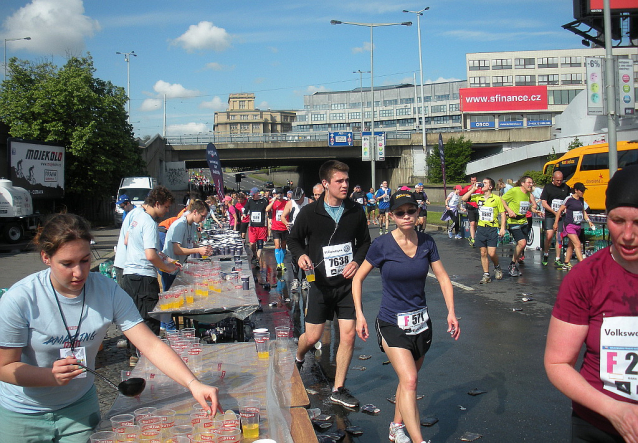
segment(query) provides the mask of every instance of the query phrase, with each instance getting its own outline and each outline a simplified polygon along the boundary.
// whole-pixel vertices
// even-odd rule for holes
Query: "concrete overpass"
[[[165,162],[186,162],[186,168],[207,168],[205,157],[206,146],[210,141],[215,144],[223,166],[253,169],[280,166],[297,166],[301,186],[310,186],[317,182],[319,165],[329,159],[337,159],[346,162],[351,168],[351,183],[358,182],[365,188],[370,186],[370,163],[361,160],[361,140],[356,134],[353,147],[329,147],[327,134],[301,133],[285,133],[260,136],[229,136],[203,135],[163,138],[157,135],[147,143],[143,151],[149,173],[156,177],[162,177]],[[425,156],[422,149],[422,134],[410,132],[387,132],[386,145],[386,161],[376,161],[376,177],[378,182],[386,180],[393,186],[425,180],[424,171]],[[534,142],[550,140],[550,127],[493,130],[450,132],[442,133],[444,144],[451,137],[464,136],[473,142],[473,159],[477,159],[509,149],[518,148]],[[427,145],[430,149],[438,145],[438,132],[431,132],[426,135]]]

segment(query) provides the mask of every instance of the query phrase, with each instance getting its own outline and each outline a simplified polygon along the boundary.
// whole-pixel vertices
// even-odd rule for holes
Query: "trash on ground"
[[[383,365],[387,365],[391,363],[389,360],[387,360],[382,363]]]
[[[337,430],[329,432],[325,434],[324,435],[336,441],[338,441],[342,440],[345,436],[345,432],[339,429],[337,429]]]
[[[467,408],[461,405],[458,405],[459,409],[462,411],[468,410],[467,409]]]
[[[380,411],[381,410],[374,405],[372,404],[365,404],[361,409],[361,411],[372,415],[377,415]]]
[[[534,301],[535,299],[531,297],[523,297],[522,296],[521,301],[525,302]]]
[[[326,422],[332,421],[332,415],[321,414],[319,415],[314,417],[313,419],[317,421]]]
[[[396,404],[396,395],[392,395],[392,396],[387,398],[388,401],[393,404]]]
[[[344,430],[349,433],[355,436],[359,436],[363,434],[363,429],[359,426],[349,426]]]
[[[423,399],[424,397],[425,396],[421,394],[417,394],[416,397],[416,399],[417,401]]]
[[[315,427],[319,428],[321,430],[325,430],[331,427],[333,423],[329,422],[317,421],[316,419],[312,419],[311,421]]]
[[[336,440],[326,435],[317,435],[317,439],[319,443],[336,443]]]
[[[424,426],[428,427],[432,426],[438,422],[439,420],[437,417],[433,416],[426,416],[421,419],[421,425]]]
[[[312,419],[322,414],[320,408],[311,408],[307,410],[310,419]]]
[[[311,389],[307,388],[306,391],[309,394],[314,395],[318,394],[318,391]]]
[[[363,354],[358,356],[359,360],[367,360],[371,358],[371,355],[367,355]]]
[[[366,367],[364,366],[352,366],[351,369],[354,370],[365,371],[366,369]]]
[[[524,309],[520,308],[512,308],[513,313],[514,312],[518,311],[522,311]]]
[[[475,396],[486,393],[488,391],[481,390],[477,388],[474,388],[467,393],[470,395]]]
[[[470,442],[482,438],[482,435],[477,433],[467,432],[466,432],[461,436],[460,440],[462,441],[466,441]]]

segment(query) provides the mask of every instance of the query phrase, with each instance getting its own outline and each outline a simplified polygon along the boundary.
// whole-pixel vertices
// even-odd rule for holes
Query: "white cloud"
[[[318,87],[310,85],[312,86],[308,86],[306,90],[306,94],[311,95],[317,92],[329,92],[329,90],[324,86],[322,86]]]
[[[230,47],[230,42],[231,38],[225,29],[214,26],[212,22],[206,21],[202,21],[196,25],[191,25],[186,32],[176,39],[172,40],[172,44],[181,46],[188,52],[192,52],[196,50],[213,50],[219,52],[223,51]]]
[[[208,133],[210,129],[206,123],[200,123],[190,122],[185,124],[180,124],[168,125],[166,131],[168,135],[172,136],[190,134]]]
[[[440,77],[435,80],[431,80],[431,79],[424,80],[424,84],[436,83],[440,83],[453,82],[460,81],[463,79],[458,79],[453,77],[449,78]]]
[[[146,98],[142,103],[139,109],[140,111],[145,112],[154,111],[162,108],[162,100],[160,99],[150,98]]]
[[[371,49],[371,45],[370,42],[364,42],[362,47],[356,47],[352,48],[352,53],[355,54],[365,52],[367,51],[368,53]]]
[[[222,111],[227,109],[227,103],[222,101],[219,96],[215,96],[212,100],[208,101],[205,101],[199,104],[199,108],[202,109],[211,109],[217,111]]]
[[[206,64],[204,69],[208,70],[221,71],[224,69],[224,66],[219,63],[215,62],[211,62]]]
[[[85,11],[82,0],[32,0],[29,4],[19,9],[12,15],[6,18],[3,24],[3,38],[31,37],[30,41],[21,40],[11,42],[12,47],[16,49],[23,49],[35,53],[59,55],[79,55],[85,48],[85,39],[92,36],[101,29],[99,22],[83,14]]]
[[[153,88],[156,92],[162,96],[165,95],[167,99],[173,98],[177,98],[194,97],[200,95],[200,92],[197,90],[189,90],[185,88],[180,84],[171,84],[162,80],[158,80]]]
[[[270,109],[270,107],[267,101],[263,101],[259,104],[258,109],[265,110]]]

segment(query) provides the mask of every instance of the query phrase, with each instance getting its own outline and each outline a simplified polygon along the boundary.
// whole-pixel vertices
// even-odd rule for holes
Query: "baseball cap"
[[[578,182],[573,185],[574,190],[578,190],[582,192],[586,191],[587,189],[583,183],[579,182]]]
[[[277,187],[273,189],[273,194],[282,194],[283,192],[283,188],[279,187]]]
[[[390,199],[390,210],[393,211],[399,207],[405,204],[412,204],[418,207],[418,203],[413,193],[401,190],[392,195]]]
[[[606,207],[607,213],[618,207],[631,207],[638,208],[638,165],[632,165],[626,167],[621,170],[617,171],[609,181],[606,193]]]
[[[130,201],[130,199],[126,194],[122,194],[118,199],[116,202],[116,203],[118,206],[126,202],[126,201]]]
[[[460,185],[455,185],[454,188],[456,190],[461,190],[462,188],[462,186]]]
[[[399,189],[402,191],[408,191],[411,189],[407,186],[403,186]]]
[[[305,194],[302,188],[301,187],[297,187],[293,189],[292,197],[294,200],[298,200],[302,198]]]
[[[423,186],[423,183],[420,182],[415,185],[417,186]]]
[[[259,189],[257,187],[253,187],[250,191],[250,194],[251,196],[257,193],[259,193]]]
[[[358,183],[356,186],[355,184],[355,188],[361,188],[361,187]]]
[[[225,196],[224,199],[225,202],[230,202],[232,199],[232,197],[230,196]]]

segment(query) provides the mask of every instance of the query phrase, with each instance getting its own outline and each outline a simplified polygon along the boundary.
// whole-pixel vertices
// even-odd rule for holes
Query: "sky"
[[[419,61],[417,15],[402,10],[417,11],[429,6],[420,19],[424,82],[465,80],[465,53],[481,52],[582,48],[581,38],[560,27],[572,20],[572,0],[427,0],[423,1],[369,0],[276,1],[217,0],[0,0],[0,35],[5,39],[28,37],[32,39],[5,42],[8,58],[16,57],[38,63],[48,61],[61,67],[70,56],[92,55],[96,71],[95,76],[122,87],[127,88],[127,64],[122,53],[135,52],[130,56],[130,118],[136,136],[163,134],[165,95],[167,136],[206,133],[213,130],[214,112],[226,110],[230,93],[253,92],[258,109],[287,110],[303,109],[303,97],[318,91],[344,91],[360,87],[360,71],[370,71],[370,27],[330,24],[331,20],[365,23],[396,23],[412,21],[412,26],[374,27],[374,85],[392,85],[419,82]],[[370,74],[362,74],[364,87],[370,86]]]

